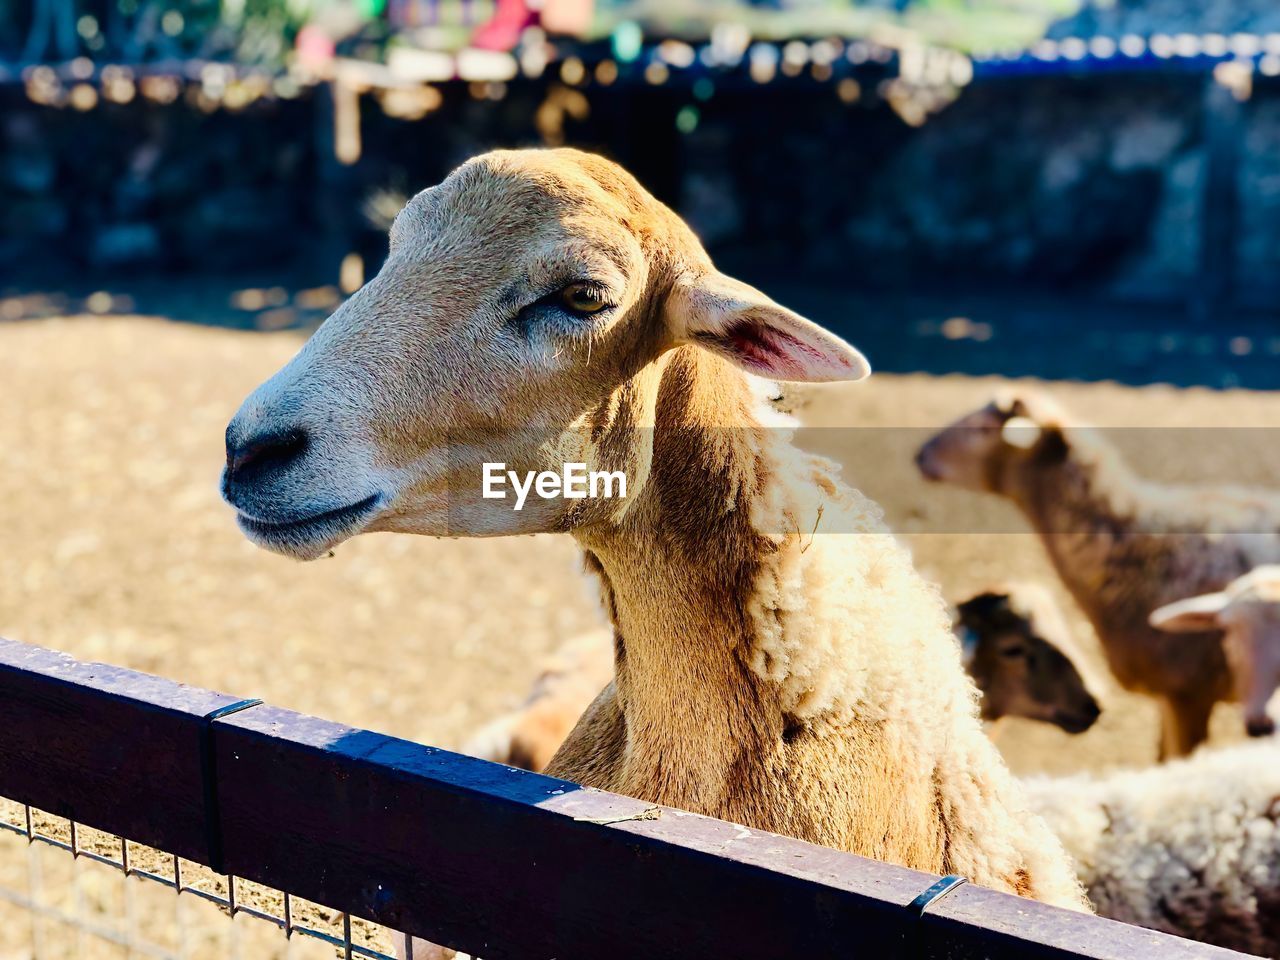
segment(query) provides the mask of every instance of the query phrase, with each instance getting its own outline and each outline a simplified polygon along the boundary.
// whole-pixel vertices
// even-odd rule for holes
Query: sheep
[[[1280,747],[1269,739],[1213,750],[1201,749],[1192,757],[1137,771],[1027,779],[1026,784],[1033,808],[1044,817],[1066,846],[1097,912],[1102,916],[1263,956],[1280,957]]]
[[[965,667],[978,685],[983,719],[993,722],[1012,716],[1055,724],[1071,734],[1089,729],[1101,713],[1095,692],[1100,685],[1071,635],[1055,602],[1045,589],[1027,582],[990,587],[955,605],[954,619]],[[614,674],[613,630],[602,628],[571,638],[544,663],[525,701],[517,708],[490,721],[462,744],[462,753],[534,771],[543,770],[580,717]]]
[[[993,722],[1012,716],[1055,724],[1068,733],[1077,734],[1088,730],[1102,713],[1096,695],[1103,685],[1076,642],[1051,594],[1038,584],[1019,582],[988,588],[955,605],[955,628],[962,645],[965,669],[973,676],[981,696],[982,718]]]
[[[861,379],[870,368],[854,347],[716,269],[688,227],[614,163],[581,152],[531,150],[482,154],[409,202],[392,226],[389,256],[378,275],[341,306],[288,365],[249,396],[228,427],[223,489],[243,532],[260,547],[311,560],[358,533],[381,530],[453,536],[570,533],[595,577],[616,635],[615,678],[593,702],[546,769],[553,776],[934,873],[961,873],[979,884],[1083,911],[1088,907],[1061,845],[1026,807],[1023,792],[984,733],[940,595],[920,577],[872,503],[840,482],[834,464],[801,452],[759,412],[760,378],[818,382]],[[559,495],[571,463],[626,476],[624,497]],[[489,475],[494,464],[514,466],[539,488],[519,509]]]
[[[1259,564],[1280,559],[1280,493],[1239,488],[1158,484],[1135,476],[1099,433],[1075,423],[1045,396],[1030,391],[1004,395],[941,431],[920,449],[916,463],[925,478],[1006,497],[1019,507],[1039,536],[1057,572],[1094,627],[1111,670],[1124,688],[1154,697],[1161,708],[1160,758],[1186,755],[1206,738],[1213,705],[1232,696],[1231,680],[1217,629],[1175,638],[1149,625],[1147,617],[1155,608],[1190,595],[1218,589]]]
[[[1150,623],[1160,630],[1178,633],[1222,629],[1224,648],[1234,681],[1236,698],[1244,705],[1246,733],[1255,738],[1275,733],[1275,722],[1267,713],[1267,703],[1280,685],[1280,566],[1268,565],[1256,569],[1232,582],[1224,591],[1190,598],[1161,607],[1151,614]]]

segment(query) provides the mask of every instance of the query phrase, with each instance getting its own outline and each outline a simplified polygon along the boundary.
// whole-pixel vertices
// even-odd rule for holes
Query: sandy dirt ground
[[[224,427],[247,392],[289,358],[302,341],[299,333],[253,333],[180,325],[153,319],[84,317],[0,325],[0,634],[400,736],[444,746],[456,745],[486,719],[520,702],[540,659],[565,637],[601,622],[569,537],[449,541],[382,534],[360,538],[339,548],[331,559],[303,565],[256,550],[239,533],[217,490]],[[865,384],[805,390],[796,399],[809,445],[844,462],[847,479],[881,502],[891,523],[911,544],[920,567],[953,597],[1003,578],[1039,579],[1061,592],[1039,546],[1010,508],[997,500],[928,486],[917,478],[909,460],[924,433],[987,399],[1002,382],[994,378],[878,376]],[[1054,383],[1048,386],[1071,410],[1100,425],[1155,427],[1280,426],[1280,394],[1122,387],[1114,384]],[[1075,738],[1048,727],[1009,721],[997,740],[1016,770],[1053,772],[1151,762],[1156,738],[1154,708],[1139,699],[1111,689],[1099,724]],[[1164,478],[1260,481],[1280,475],[1280,445],[1259,442],[1212,450],[1212,435],[1169,430],[1164,451],[1144,456],[1144,469]],[[1220,706],[1214,725],[1215,739],[1235,739],[1241,726],[1236,709]],[[973,518],[967,532],[923,532],[956,525],[955,517]],[[1069,604],[1068,616],[1096,653],[1096,643]],[[0,845],[0,879],[11,847]]]

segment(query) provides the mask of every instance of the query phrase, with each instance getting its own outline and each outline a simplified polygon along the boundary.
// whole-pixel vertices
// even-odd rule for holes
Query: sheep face
[[[1088,671],[1061,619],[1021,597],[1000,590],[979,594],[957,606],[958,625],[968,669],[981,691],[983,719],[994,720],[1008,715],[1055,724],[1069,733],[1080,733],[1090,728],[1102,712],[1087,679]]]
[[[1066,455],[1065,439],[1053,416],[1045,408],[1045,402],[1009,395],[1000,397],[949,425],[924,444],[917,454],[916,465],[925,479],[983,492],[1001,493],[1006,491],[1010,477],[1025,466],[1059,460]]]
[[[389,530],[436,535],[497,535],[571,529],[616,516],[618,503],[537,492],[515,509],[512,487],[490,482],[494,475],[531,482],[569,474],[568,465],[631,478],[645,467],[643,404],[635,402],[635,379],[665,352],[685,344],[704,348],[756,374],[790,380],[851,380],[870,372],[862,355],[832,335],[715,270],[692,232],[615,164],[578,151],[497,151],[477,157],[410,201],[391,227],[389,254],[379,274],[332,315],[293,360],[247,399],[227,429],[223,493],[245,534],[258,545],[302,559],[315,558],[337,543],[362,531]]]
[[[1227,621],[1224,637],[1224,649],[1235,681],[1237,695],[1244,706],[1246,730],[1250,736],[1267,736],[1275,733],[1275,722],[1267,713],[1267,703],[1280,685],[1280,606],[1272,602],[1254,602],[1240,606],[1240,611]]]
[[[1221,592],[1197,596],[1161,607],[1152,613],[1150,620],[1153,626],[1172,633],[1197,633],[1219,629],[1223,631],[1223,647],[1232,674],[1236,698],[1244,707],[1246,732],[1251,736],[1267,736],[1275,733],[1275,722],[1267,713],[1268,702],[1280,686],[1280,566],[1263,566],[1236,580]]]

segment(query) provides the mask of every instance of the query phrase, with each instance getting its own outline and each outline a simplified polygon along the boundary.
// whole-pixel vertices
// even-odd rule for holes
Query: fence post
[[[1199,260],[1200,279],[1191,303],[1192,319],[1199,324],[1211,323],[1235,305],[1236,237],[1239,219],[1239,160],[1243,126],[1243,107],[1236,94],[1211,74],[1206,81],[1203,96],[1203,116],[1206,162],[1202,179],[1201,240]]]
[[[313,145],[315,156],[313,191],[313,214],[317,228],[315,258],[336,281],[339,275],[339,265],[351,248],[352,225],[347,214],[356,185],[351,162],[340,157],[346,147],[340,142],[339,121],[345,126],[351,125],[351,98],[358,96],[352,90],[338,90],[340,80],[334,78],[315,86],[313,94],[314,112]],[[358,138],[359,108],[357,99],[354,105]],[[340,105],[339,98],[345,96],[348,100]]]

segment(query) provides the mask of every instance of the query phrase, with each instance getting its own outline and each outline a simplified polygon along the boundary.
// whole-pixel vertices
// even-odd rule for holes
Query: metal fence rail
[[[0,639],[0,794],[43,811],[166,851],[175,858],[174,888],[183,888],[179,857],[227,876],[228,896],[208,895],[222,906],[304,934],[285,908],[283,917],[236,903],[236,877],[342,911],[345,937],[331,940],[348,955],[381,956],[351,942],[352,916],[486,957],[572,960],[733,957],[737,960],[873,956],[935,958],[1130,960],[1210,960],[1244,955],[962,884],[926,904],[936,877],[333,723]],[[89,856],[77,842],[43,835],[28,823],[12,827],[25,836]],[[119,859],[96,852],[93,857],[139,876],[124,845]]]

